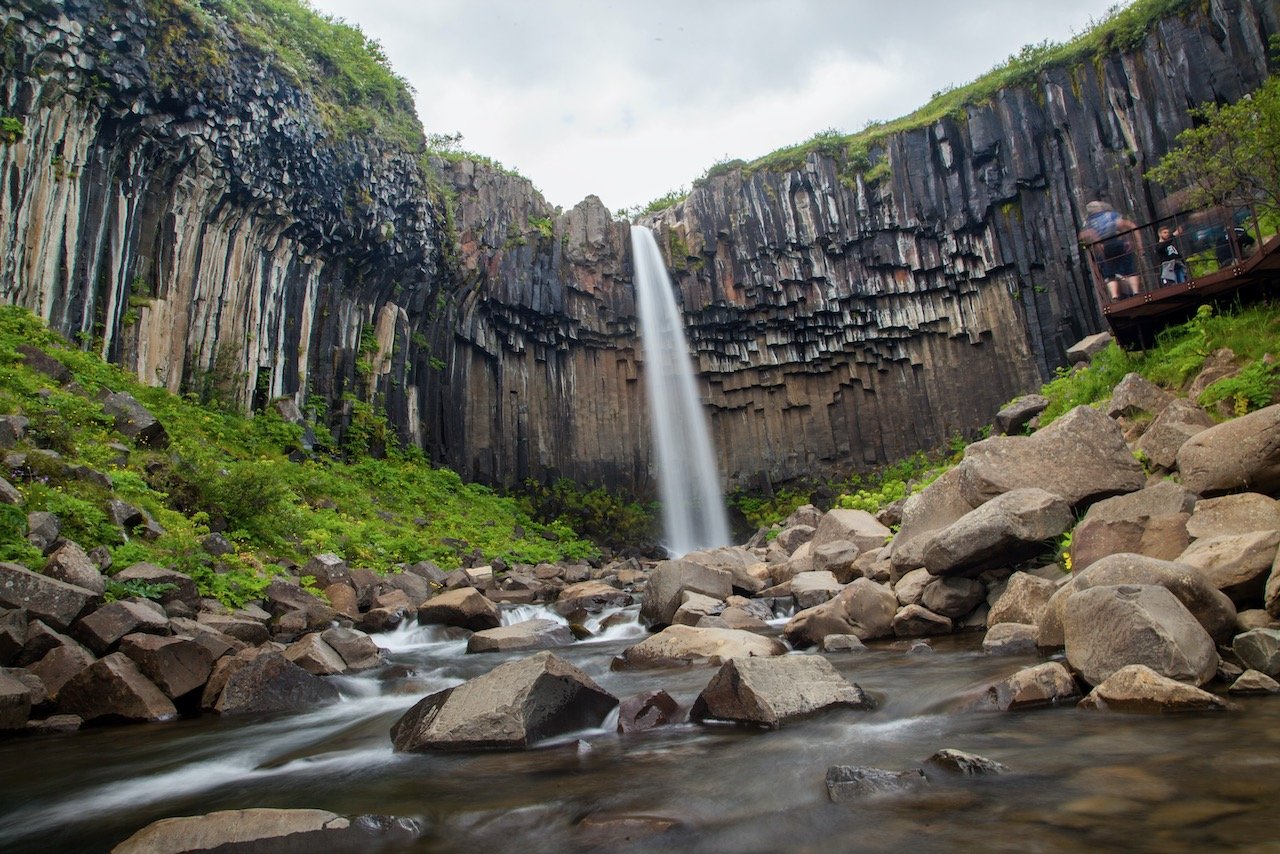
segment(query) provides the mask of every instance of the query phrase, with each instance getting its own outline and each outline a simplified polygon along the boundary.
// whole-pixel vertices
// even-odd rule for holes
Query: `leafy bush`
[[[657,539],[656,507],[615,495],[600,487],[588,489],[566,478],[561,478],[548,485],[529,480],[524,483],[519,498],[520,504],[531,517],[547,524],[559,522],[595,543],[615,550],[630,549],[643,549],[651,546]]]

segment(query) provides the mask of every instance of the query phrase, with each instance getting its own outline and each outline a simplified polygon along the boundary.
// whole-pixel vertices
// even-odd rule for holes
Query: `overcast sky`
[[[854,133],[871,120],[888,120],[912,111],[945,85],[966,83],[1030,43],[1067,40],[1104,16],[1115,0],[970,0],[962,3],[933,0],[311,0],[318,10],[355,24],[382,44],[395,70],[416,89],[418,112],[428,133],[463,133],[463,148],[489,156],[529,177],[551,203],[569,208],[589,194],[598,195],[611,210],[642,204],[691,182],[720,159],[749,160],[829,128]]]

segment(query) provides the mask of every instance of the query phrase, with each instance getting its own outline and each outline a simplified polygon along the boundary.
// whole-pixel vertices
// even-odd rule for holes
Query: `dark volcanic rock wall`
[[[359,400],[384,408],[403,437],[470,477],[501,484],[560,475],[648,492],[650,459],[627,224],[614,221],[594,197],[563,213],[551,209],[527,181],[466,161],[423,167],[413,153],[366,133],[347,139],[300,82],[254,51],[217,15],[177,0],[14,0],[0,9],[0,108],[25,122],[26,136],[0,148],[0,299],[30,306],[70,337],[77,335],[148,380],[176,390],[211,389],[243,407],[277,395],[326,405],[340,423]],[[1085,201],[1101,196],[1141,220],[1163,211],[1164,199],[1141,178],[1187,124],[1188,105],[1236,100],[1265,79],[1268,38],[1277,31],[1278,0],[1209,0],[1161,23],[1139,48],[1060,69],[923,128],[889,137],[869,153],[884,164],[862,175],[844,163],[814,154],[791,171],[740,171],[710,180],[653,221],[677,281],[728,486],[747,485],[879,464],[978,427],[1006,400],[1051,374],[1071,342],[1101,326],[1075,239]],[[455,197],[447,208],[427,186],[432,173]]]

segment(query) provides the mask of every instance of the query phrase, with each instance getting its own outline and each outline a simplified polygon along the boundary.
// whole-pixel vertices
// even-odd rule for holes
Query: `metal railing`
[[[1165,287],[1187,283],[1238,265],[1257,251],[1266,237],[1276,231],[1273,223],[1265,231],[1255,206],[1233,208],[1213,208],[1182,212],[1115,233],[1107,238],[1081,243],[1088,261],[1100,304],[1104,308],[1138,295],[1156,292]],[[1172,241],[1177,255],[1168,254],[1166,241]]]

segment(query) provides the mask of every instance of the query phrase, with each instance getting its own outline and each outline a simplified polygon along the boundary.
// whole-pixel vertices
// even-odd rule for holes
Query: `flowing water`
[[[466,680],[524,653],[465,655],[465,632],[413,626],[374,637],[388,652],[384,669],[338,680],[344,700],[324,708],[252,719],[206,717],[177,723],[98,728],[66,735],[0,741],[0,851],[103,851],[157,818],[250,807],[317,808],[344,814],[385,813],[417,820],[425,834],[411,850],[448,852],[604,850],[761,851],[1071,851],[1101,849],[1183,851],[1261,846],[1280,838],[1273,811],[1280,800],[1280,697],[1242,698],[1237,712],[1155,716],[1086,712],[1067,707],[1010,714],[961,711],[963,697],[1035,660],[983,656],[974,635],[937,640],[933,654],[910,653],[904,643],[873,643],[867,652],[828,655],[837,669],[876,699],[873,711],[836,710],[772,731],[684,724],[626,736],[615,733],[613,722],[527,751],[424,755],[395,754],[387,734],[394,721],[423,695]],[[824,790],[825,769],[838,763],[908,770],[946,746],[974,752],[1007,764],[1011,772],[993,777],[938,777],[923,791],[833,805]],[[558,651],[619,697],[663,687],[687,707],[710,679],[713,668],[616,673],[610,659],[643,635],[631,610],[595,622],[597,637]],[[579,822],[637,815],[675,819],[677,828],[646,840],[589,839]],[[506,622],[551,614],[539,607],[507,611]]]
[[[673,558],[696,550],[729,545],[730,532],[706,416],[700,406],[688,344],[668,273],[652,232],[644,226],[633,226],[631,232],[638,308],[644,357],[644,372],[662,504],[665,546]]]

